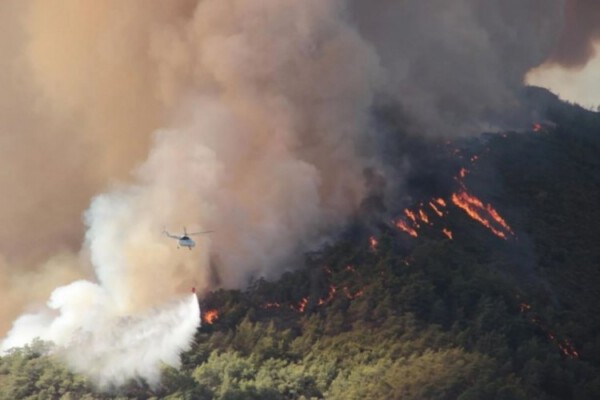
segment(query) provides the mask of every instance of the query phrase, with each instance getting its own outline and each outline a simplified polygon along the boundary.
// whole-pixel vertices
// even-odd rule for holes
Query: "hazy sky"
[[[566,6],[565,23],[559,40],[549,59],[545,64],[529,73],[527,79],[528,83],[549,88],[565,100],[577,103],[585,107],[594,109],[600,105],[600,0],[569,0]]]
[[[586,108],[596,110],[600,105],[600,56],[596,50],[596,54],[586,65],[573,68],[566,68],[557,64],[549,64],[533,70],[527,75],[527,82],[532,85],[545,87],[551,90],[560,96],[564,100],[576,103]],[[600,45],[594,46],[600,51]]]

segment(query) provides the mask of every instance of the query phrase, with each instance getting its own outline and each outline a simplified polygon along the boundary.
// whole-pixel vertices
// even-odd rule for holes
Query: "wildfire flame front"
[[[218,310],[214,309],[206,311],[203,315],[202,318],[205,323],[210,325],[214,323],[219,317],[219,315]]]

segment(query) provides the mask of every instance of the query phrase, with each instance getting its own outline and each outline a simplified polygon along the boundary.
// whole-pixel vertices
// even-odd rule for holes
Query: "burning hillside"
[[[504,240],[515,238],[515,234],[507,222],[491,204],[485,203],[469,191],[466,180],[470,172],[477,169],[476,163],[481,156],[475,154],[470,157],[470,168],[461,167],[454,178],[457,186],[447,199],[440,197],[433,197],[424,201],[413,207],[403,209],[403,216],[397,218],[392,222],[396,228],[414,238],[418,238],[420,229],[424,226],[433,227],[452,241],[454,233],[447,225],[447,216],[458,208],[475,221],[483,226],[494,235]],[[453,149],[451,157],[463,158],[460,149]],[[450,203],[454,208],[449,207]]]
[[[432,163],[442,178],[423,178],[422,163],[414,162],[417,179],[407,179],[413,184],[423,184],[412,198],[382,212],[380,207],[372,207],[373,214],[381,216],[378,224],[371,218],[360,219],[338,237],[306,256],[305,267],[283,274],[280,280],[255,279],[247,290],[221,290],[208,292],[202,300],[202,325],[190,350],[183,354],[181,371],[165,369],[161,386],[153,388],[140,384],[125,384],[119,393],[131,397],[166,397],[175,393],[192,398],[218,398],[219,393],[268,396],[274,386],[268,378],[281,383],[281,393],[326,398],[346,398],[352,392],[366,398],[390,397],[402,391],[419,400],[438,392],[443,399],[448,390],[478,398],[493,398],[499,390],[516,398],[570,397],[571,392],[594,399],[598,393],[594,385],[600,365],[594,350],[600,321],[594,313],[598,275],[593,263],[596,256],[596,200],[600,199],[593,177],[585,167],[600,172],[596,149],[600,149],[599,139],[584,129],[576,136],[565,122],[547,128],[543,135],[531,131],[501,133],[467,145],[447,143],[448,162]],[[39,367],[40,354],[35,346],[17,350],[1,359],[10,374],[0,375],[0,382],[13,393],[15,379]],[[151,342],[163,330],[148,326],[143,320],[125,318],[120,325],[138,327],[130,330]],[[30,394],[46,389],[55,366],[49,367]],[[73,384],[60,390],[79,395],[95,389]],[[197,301],[184,307],[182,316],[197,315]],[[174,333],[177,329],[168,311],[162,318]],[[60,385],[69,385],[70,375],[63,370]],[[600,121],[585,113],[587,123],[600,125]],[[227,378],[243,372],[244,382]],[[117,368],[119,379],[127,375]],[[582,163],[569,162],[577,156]],[[563,118],[572,122],[571,113]]]
[[[521,86],[526,73],[550,58],[557,44],[573,42],[573,15],[584,22],[584,60],[597,33],[575,2],[563,0],[473,1],[243,0],[106,0],[102,2],[7,0],[0,3],[3,34],[0,40],[0,105],[0,189],[0,287],[2,291],[0,385],[11,390],[7,397],[84,398],[74,377],[68,391],[55,383],[80,372],[101,390],[135,387],[129,398],[169,397],[162,392],[182,385],[178,398],[276,397],[334,398],[391,398],[391,392],[426,399],[430,379],[456,397],[491,398],[490,389],[512,398],[537,397],[537,386],[513,378],[528,370],[506,354],[519,353],[523,339],[550,338],[572,362],[584,361],[596,344],[586,344],[586,333],[559,332],[550,309],[577,313],[586,303],[553,293],[537,269],[542,265],[586,264],[596,242],[576,254],[549,244],[574,242],[561,231],[572,222],[565,218],[550,226],[527,220],[562,196],[539,189],[542,172],[516,194],[501,187],[530,177],[531,164],[516,173],[488,157],[503,148],[481,132],[533,127],[534,135],[505,132],[502,138],[513,143],[559,143],[564,126],[580,120],[587,132],[597,123],[588,115],[569,119],[546,103],[530,108]],[[523,318],[505,294],[516,277],[548,296],[535,328],[518,326]],[[162,226],[192,226],[219,232],[194,242],[184,236],[176,238],[189,249],[183,252],[159,234]],[[40,373],[36,360],[42,353],[38,346],[65,362],[71,371]],[[572,147],[585,158],[583,175],[596,186],[593,148],[585,138]],[[378,392],[366,384],[348,396],[347,383],[368,381],[372,376],[389,385]],[[562,281],[578,283],[588,295],[588,273],[564,274]],[[197,288],[204,306],[200,317],[196,295],[184,297],[190,284]],[[498,334],[498,319],[517,331]],[[543,203],[518,209],[523,200],[544,199]],[[180,355],[194,345],[180,372]],[[496,375],[497,364],[515,366]],[[178,384],[161,383],[161,372]],[[563,15],[566,3],[575,14]],[[574,218],[594,232],[588,221]],[[407,383],[397,377],[418,377]]]

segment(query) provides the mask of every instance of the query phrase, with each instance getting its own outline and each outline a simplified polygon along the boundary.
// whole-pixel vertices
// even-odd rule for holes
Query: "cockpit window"
[[[189,240],[189,237],[188,236],[184,236],[179,240]]]

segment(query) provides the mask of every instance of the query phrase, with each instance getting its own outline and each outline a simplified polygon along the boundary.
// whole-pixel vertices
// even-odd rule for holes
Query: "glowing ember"
[[[465,178],[466,176],[469,172],[466,168],[461,168],[461,171],[460,169],[459,174],[460,178]]]
[[[550,340],[555,343],[564,355],[572,359],[576,359],[580,356],[578,352],[574,347],[571,342],[567,339],[561,341],[557,340],[553,335],[553,338]],[[550,333],[549,336],[550,338]]]
[[[452,199],[453,203],[464,211],[473,219],[477,221],[486,227],[497,236],[505,240],[507,239],[507,233],[512,233],[512,231],[506,223],[499,215],[495,209],[490,205],[485,206],[478,198],[469,194],[465,191],[452,194]],[[493,221],[507,231],[505,232],[493,226],[491,221]]]
[[[472,161],[470,162],[474,162],[477,161],[479,157],[478,155],[473,155],[475,156],[472,156],[470,160]]]
[[[557,346],[563,355],[570,358],[575,359],[579,358],[579,353],[569,339],[562,340],[543,323],[538,316],[534,315],[533,316],[529,315],[529,320],[541,330],[545,333],[549,340]],[[530,304],[523,302],[519,304],[520,312],[530,314],[532,310],[532,308]],[[516,298],[519,298],[518,294]]]
[[[335,286],[331,285],[333,286],[330,286],[329,292],[327,297],[323,299],[319,299],[318,305],[320,306],[328,303],[333,300],[334,297],[337,290]]]
[[[541,132],[543,130],[543,126],[539,123],[535,123],[533,126],[533,131],[537,133]]]
[[[378,244],[378,240],[373,236],[372,235],[369,239],[370,246],[370,250],[374,252],[378,251],[377,250]]]
[[[396,227],[414,237],[418,237],[418,234],[416,230],[407,225],[407,223],[403,220],[399,220],[395,223]]]
[[[357,298],[362,296],[365,293],[361,290],[360,290],[354,294],[350,293],[349,289],[346,287],[343,288],[344,293],[349,300],[353,300]]]
[[[420,208],[419,212],[419,216],[421,220],[425,223],[429,223],[429,218],[427,214],[422,210]]]
[[[437,198],[436,200],[435,198],[435,202],[439,205],[446,208],[447,204],[445,200],[441,198]]]
[[[351,265],[347,265],[345,269],[348,271],[353,272],[355,272],[356,271],[354,267]]]
[[[203,321],[208,324],[212,324],[219,318],[219,314],[217,310],[216,309],[212,309],[205,312],[202,316]]]
[[[433,202],[429,202],[429,205],[433,210],[439,217],[443,217],[443,213],[439,210]]]
[[[307,299],[306,297],[302,299],[298,305],[298,311],[302,313],[304,312],[306,307],[308,303],[308,297]]]
[[[445,228],[442,231],[444,234],[445,235],[451,240],[453,239],[453,234],[449,229]]]
[[[559,347],[563,353],[565,355],[571,358],[579,358],[579,353],[578,353],[569,339],[565,339],[565,340],[558,344]]]

